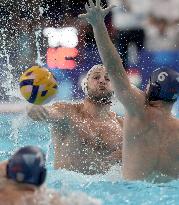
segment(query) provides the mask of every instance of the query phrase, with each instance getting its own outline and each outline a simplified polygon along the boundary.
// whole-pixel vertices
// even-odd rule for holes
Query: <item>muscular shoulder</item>
[[[73,112],[78,111],[81,107],[82,103],[73,103],[61,102],[57,102],[53,104],[52,105],[52,109],[54,109],[67,112]]]
[[[175,118],[174,119],[174,123],[173,123],[178,131],[179,131],[179,119]]]

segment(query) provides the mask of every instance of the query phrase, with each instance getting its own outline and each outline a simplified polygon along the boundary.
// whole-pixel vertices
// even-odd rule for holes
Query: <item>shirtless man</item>
[[[88,14],[82,14],[81,17],[87,20],[92,25],[96,41],[101,58],[112,80],[116,96],[118,97],[126,109],[126,114],[124,122],[124,133],[122,159],[122,172],[124,179],[132,180],[149,179],[153,176],[155,178],[161,176],[175,178],[179,178],[179,120],[172,116],[171,111],[173,105],[177,98],[179,89],[179,73],[176,72],[170,69],[161,69],[155,70],[152,74],[146,90],[146,93],[132,86],[123,67],[121,59],[117,51],[111,41],[104,23],[104,18],[108,13],[112,7],[104,9],[100,8],[100,0],[96,0],[96,6],[92,0],[89,0],[89,7],[86,3],[85,7]]]
[[[113,91],[109,77],[103,65],[96,65],[88,72],[86,77],[83,82],[83,87],[86,94],[84,101],[75,104],[62,102],[53,104],[52,106],[33,106],[29,109],[28,114],[33,120],[52,123],[52,134],[55,153],[55,162],[54,164],[56,169],[61,168],[81,172],[85,174],[93,174],[102,173],[109,169],[111,165],[121,161],[122,126],[123,120],[110,110],[111,102],[111,98],[113,94]]]
[[[2,162],[0,165],[0,205],[35,205],[44,204],[61,205],[65,205],[61,201],[59,196],[56,192],[46,188],[44,185],[46,175],[45,160],[43,152],[37,147],[27,146],[20,149],[7,161]]]

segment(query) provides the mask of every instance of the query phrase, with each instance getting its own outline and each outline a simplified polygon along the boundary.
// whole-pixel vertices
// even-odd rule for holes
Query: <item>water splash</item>
[[[12,132],[11,133],[9,137],[12,141],[13,139],[13,145],[14,149],[20,148],[19,147],[20,144],[19,139],[20,139],[19,136],[20,130],[26,127],[27,123],[26,117],[27,118],[26,114],[21,114],[23,115],[20,115],[16,118],[12,118],[11,123]],[[19,123],[22,122],[24,123]]]
[[[3,29],[1,29],[2,42],[2,46],[3,50],[1,54],[0,52],[0,57],[4,58],[5,62],[4,62],[2,71],[1,76],[2,76],[1,78],[2,82],[1,85],[4,89],[6,93],[7,97],[8,95],[10,99],[9,100],[11,101],[15,98],[13,97],[18,97],[20,96],[19,92],[18,85],[17,83],[14,83],[14,77],[12,73],[15,68],[10,64],[10,55],[7,50],[5,41],[6,39],[5,30]]]
[[[40,52],[40,46],[39,39],[41,35],[41,29],[40,29],[36,31],[35,32],[35,38],[36,46],[37,54],[37,58],[35,62],[40,66],[43,66],[42,58]]]
[[[101,200],[93,198],[84,193],[80,192],[74,192],[70,194],[69,194],[66,196],[62,196],[61,199],[62,203],[64,203],[66,205],[75,205],[73,204],[82,205],[102,205],[102,204]]]

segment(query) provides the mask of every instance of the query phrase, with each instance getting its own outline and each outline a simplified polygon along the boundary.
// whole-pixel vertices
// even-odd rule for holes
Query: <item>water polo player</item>
[[[60,198],[58,194],[52,190],[46,188],[46,186],[41,186],[44,184],[46,177],[45,156],[41,149],[37,147],[33,146],[26,146],[21,148],[16,152],[12,156],[9,160],[0,164],[0,190],[1,188],[0,197],[0,204],[7,205],[11,204],[12,205],[25,205],[23,204],[30,205],[44,204],[60,205],[62,204]]]
[[[48,122],[52,123],[52,136],[55,153],[55,168],[65,168],[69,170],[78,171],[87,174],[91,174],[102,173],[109,169],[113,165],[121,161],[122,157],[121,151],[122,143],[122,128],[123,120],[110,110],[113,91],[109,77],[103,65],[95,65],[88,73],[82,84],[83,89],[86,95],[84,100],[78,103],[68,103],[62,102],[56,103],[51,106],[33,106],[29,108],[28,115],[34,120]]]
[[[124,122],[122,162],[122,174],[124,178],[130,180],[149,179],[154,178],[159,181],[164,181],[168,179],[179,177],[179,120],[172,116],[171,111],[172,107],[178,96],[179,88],[179,74],[173,70],[169,69],[159,69],[153,72],[146,93],[132,86],[131,85],[121,60],[120,56],[112,43],[105,26],[104,19],[113,6],[103,9],[100,5],[100,0],[96,0],[96,4],[89,0],[89,7],[87,3],[85,6],[87,13],[80,16],[87,20],[92,25],[99,52],[104,65],[108,72],[114,87],[116,96],[120,99],[126,110],[126,114]]]

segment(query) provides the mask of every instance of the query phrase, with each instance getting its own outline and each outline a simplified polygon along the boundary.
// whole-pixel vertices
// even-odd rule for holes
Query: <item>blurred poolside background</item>
[[[69,1],[61,0],[1,0],[0,3],[0,90],[0,110],[17,109],[26,103],[19,93],[18,80],[22,72],[26,69],[34,65],[38,64],[46,67],[54,73],[59,83],[59,93],[56,100],[78,101],[84,97],[80,84],[83,77],[88,70],[95,64],[101,63],[94,39],[91,26],[78,18],[79,14],[85,12],[84,5],[88,0]],[[152,70],[161,67],[169,67],[179,71],[179,0],[157,0],[153,1],[147,0],[102,0],[102,5],[105,6],[112,4],[116,6],[110,14],[106,18],[106,24],[112,40],[120,53],[123,60],[124,66],[129,75],[132,83],[144,90],[150,74]],[[123,113],[123,107],[117,102],[115,102],[113,108],[119,114]],[[178,115],[179,111],[177,101],[173,112]]]

